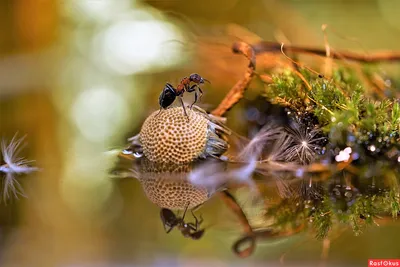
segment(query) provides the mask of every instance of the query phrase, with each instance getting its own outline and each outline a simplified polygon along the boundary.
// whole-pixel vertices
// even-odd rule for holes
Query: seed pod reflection
[[[194,163],[181,165],[154,163],[143,157],[135,170],[135,176],[139,180],[146,195],[149,200],[160,207],[172,210],[184,210],[186,207],[190,210],[199,206],[208,200],[213,195],[215,191],[203,186],[194,185],[188,181],[188,177],[195,165]],[[187,207],[187,202],[190,205]],[[226,164],[222,162],[219,164]]]

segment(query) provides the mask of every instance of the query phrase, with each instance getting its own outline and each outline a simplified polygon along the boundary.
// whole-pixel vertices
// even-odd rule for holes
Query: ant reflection
[[[185,209],[183,216],[181,218],[175,215],[170,209],[162,208],[160,212],[160,216],[163,223],[164,228],[167,233],[171,232],[175,226],[179,229],[184,237],[189,237],[195,240],[200,239],[203,235],[206,229],[198,229],[203,220],[200,214],[200,220],[197,219],[192,210],[190,211],[195,219],[195,223],[189,223],[191,222],[186,223],[184,220],[189,204],[188,204]]]

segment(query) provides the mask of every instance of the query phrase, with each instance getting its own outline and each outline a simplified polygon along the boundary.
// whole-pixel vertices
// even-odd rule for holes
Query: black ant
[[[203,78],[198,74],[194,73],[187,77],[182,78],[180,82],[175,89],[170,83],[167,83],[162,92],[159,98],[160,110],[161,113],[162,108],[166,108],[170,106],[175,100],[178,95],[183,107],[185,115],[188,116],[182,99],[184,92],[195,92],[195,101],[191,104],[190,109],[197,102],[198,96],[201,100],[203,93],[199,85],[204,83],[205,81],[210,82]],[[190,85],[193,81],[194,85]],[[197,95],[200,94],[200,97]]]
[[[193,210],[190,211],[195,219],[195,223],[185,223],[184,220],[188,206],[187,204],[182,218],[176,216],[171,210],[165,208],[161,208],[160,215],[166,233],[168,233],[176,226],[181,232],[184,237],[189,237],[195,240],[199,239],[204,235],[205,229],[198,230],[198,228],[203,221],[202,217],[200,215],[200,220],[193,214]]]

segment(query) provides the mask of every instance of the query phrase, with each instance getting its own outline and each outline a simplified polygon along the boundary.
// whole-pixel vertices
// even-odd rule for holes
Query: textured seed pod
[[[230,131],[219,122],[216,118],[209,115],[199,108],[194,106],[193,109],[187,109],[188,118],[185,114],[182,107],[172,107],[165,110],[154,112],[147,118],[142,126],[139,136],[139,140],[146,158],[153,162],[182,164],[191,162],[199,158],[205,158],[208,156],[219,156],[225,152],[228,148],[228,144],[223,136],[229,135]]]
[[[146,159],[143,159],[138,169],[139,170],[138,178],[146,195],[150,201],[162,208],[167,208],[173,210],[184,210],[188,204],[188,209],[191,209],[202,204],[212,196],[213,192],[211,192],[204,187],[196,186],[188,182],[187,178],[193,167],[191,164],[176,165],[174,164],[163,164],[151,162]]]

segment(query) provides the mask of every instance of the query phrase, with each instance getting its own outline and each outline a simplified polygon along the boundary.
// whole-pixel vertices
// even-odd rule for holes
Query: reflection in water
[[[236,216],[241,225],[243,235],[231,245],[233,252],[240,257],[248,257],[254,252],[258,242],[288,237],[306,231],[311,233],[318,239],[326,239],[329,233],[336,230],[339,222],[350,227],[356,235],[360,234],[367,226],[385,222],[391,216],[396,217],[399,211],[398,191],[399,187],[396,176],[387,176],[382,179],[375,179],[370,176],[352,175],[351,170],[340,166],[334,169],[328,164],[312,165],[313,159],[319,157],[332,158],[335,154],[331,152],[323,153],[322,150],[327,151],[322,133],[312,129],[300,129],[295,122],[289,130],[271,123],[264,127],[250,140],[239,137],[239,145],[232,141],[237,135],[231,136],[228,142],[231,146],[227,157],[209,157],[184,164],[156,163],[147,159],[140,144],[140,137],[133,138],[130,148],[122,153],[120,157],[129,158],[129,176],[137,178],[149,200],[161,208],[160,216],[167,233],[175,227],[179,229],[185,237],[196,239],[203,237],[204,232],[200,225],[201,220],[190,223],[184,223],[186,211],[195,212],[214,195],[219,196]],[[250,196],[253,200],[256,193],[258,201],[246,206],[241,204],[236,189],[245,187],[250,190]],[[250,212],[255,207],[263,212],[255,216]],[[182,216],[173,211],[184,211]],[[295,151],[305,152],[294,156]],[[293,147],[311,144],[307,147]],[[300,140],[310,140],[305,144]]]
[[[192,209],[191,208],[191,213],[195,221],[194,223],[190,222],[185,222],[185,217],[189,205],[189,201],[183,213],[182,217],[177,216],[170,210],[165,208],[161,209],[160,214],[161,219],[163,223],[164,229],[168,234],[174,227],[177,227],[184,237],[193,239],[194,240],[198,240],[204,235],[205,229],[200,229],[200,226],[203,221],[201,214],[199,219],[197,218]]]
[[[160,207],[175,210],[183,210],[187,207],[189,209],[193,209],[204,203],[206,201],[212,196],[214,192],[209,190],[205,187],[195,186],[188,181],[188,176],[193,168],[193,164],[175,165],[177,164],[163,164],[151,162],[144,158],[135,164],[133,175],[139,180],[146,195],[151,201]]]

